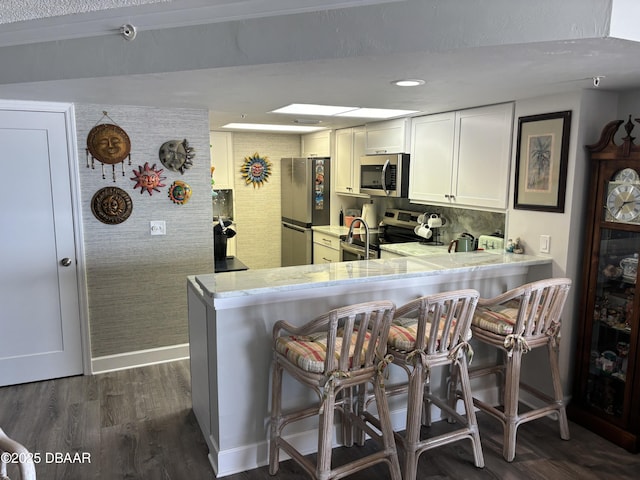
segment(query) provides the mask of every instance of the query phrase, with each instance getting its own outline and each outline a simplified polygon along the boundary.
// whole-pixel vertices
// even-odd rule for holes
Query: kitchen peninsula
[[[188,279],[188,297],[193,409],[208,446],[210,461],[218,477],[254,468],[268,463],[268,449],[271,348],[272,324],[281,319],[300,325],[335,307],[376,299],[390,299],[398,305],[425,294],[462,288],[476,288],[483,297],[492,296],[526,282],[551,276],[551,257],[506,254],[501,251],[470,252],[300,266],[193,276]],[[310,453],[316,451],[317,439],[314,424],[303,425],[289,432],[289,438],[301,451]],[[311,393],[285,376],[283,408],[308,402],[314,398]],[[391,404],[394,428],[404,429],[404,413],[402,404]],[[398,377],[392,371],[391,382]]]

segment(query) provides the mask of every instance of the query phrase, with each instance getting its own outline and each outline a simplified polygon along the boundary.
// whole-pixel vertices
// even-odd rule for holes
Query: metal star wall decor
[[[246,185],[253,184],[254,187],[261,187],[268,179],[269,175],[270,177],[272,164],[267,157],[261,157],[257,152],[249,157],[245,157],[243,166],[241,168],[241,173],[245,180]]]
[[[140,166],[138,167],[138,171],[134,170],[133,172],[135,176],[129,179],[132,180],[136,180],[137,182],[134,188],[141,188],[141,194],[146,190],[149,194],[151,196],[154,190],[158,192],[160,191],[158,187],[162,187],[166,186],[161,181],[167,178],[161,175],[164,171],[163,169],[157,170],[155,164],[150,168],[148,162],[145,162],[144,167]]]

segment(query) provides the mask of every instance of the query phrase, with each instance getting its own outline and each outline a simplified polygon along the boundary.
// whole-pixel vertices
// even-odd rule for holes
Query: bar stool
[[[471,439],[475,466],[484,468],[484,459],[470,389],[467,354],[471,352],[469,345],[471,320],[479,297],[477,290],[468,289],[429,295],[416,299],[397,309],[389,335],[389,352],[394,358],[393,363],[405,369],[409,382],[387,388],[388,396],[408,392],[406,427],[404,436],[398,433],[395,437],[405,452],[403,470],[404,480],[416,480],[419,456],[427,450],[464,439]],[[431,392],[430,383],[431,373],[435,367],[446,367],[456,374],[451,377],[454,382],[460,381],[466,416],[460,415],[455,409],[455,399],[449,399],[449,393],[455,390],[455,384],[439,396]],[[460,428],[443,434],[421,439],[421,425],[430,426],[431,422],[430,407],[432,403],[448,414],[451,423],[454,419],[460,424]]]
[[[12,454],[16,454],[19,460],[19,469],[21,480],[36,480],[36,474],[32,456],[28,450],[21,444],[9,438],[0,427],[0,452],[4,452]],[[4,456],[0,455],[0,480],[10,480],[7,474],[7,465]]]
[[[503,377],[500,384],[502,406],[493,406],[475,397],[474,405],[499,420],[503,425],[504,434],[503,445],[503,456],[509,463],[515,458],[516,442],[516,432],[519,425],[548,415],[553,412],[557,412],[561,438],[568,441],[570,437],[558,364],[559,338],[561,322],[561,314],[571,286],[571,280],[567,278],[556,278],[534,282],[518,287],[491,299],[480,299],[472,324],[472,330],[474,339],[495,347],[502,351],[502,361],[499,365],[471,370],[470,374],[471,379],[495,374]],[[520,373],[523,355],[533,349],[545,346],[548,350],[550,367],[554,393],[552,398],[531,386],[521,382]],[[518,406],[520,389],[524,390],[543,402],[543,406],[524,412],[519,412]]]
[[[314,479],[325,480],[342,477],[382,462],[388,463],[392,480],[402,480],[384,386],[383,375],[387,365],[391,360],[386,355],[388,333],[396,306],[391,301],[375,301],[335,309],[300,327],[296,327],[282,320],[275,323],[273,330],[273,345],[274,355],[273,366],[269,473],[274,476],[279,470],[279,450],[283,450]],[[353,425],[365,431],[382,446],[378,451],[343,465],[333,468],[331,459],[335,409],[341,414],[344,431],[348,433]],[[283,438],[283,429],[291,423],[319,414],[317,463],[313,463],[302,455],[293,445]],[[319,397],[319,404],[282,413],[282,383],[283,371],[314,391]],[[378,413],[379,430],[371,427],[372,416],[367,412],[354,412],[351,404],[352,390],[358,386],[369,384],[373,387]]]

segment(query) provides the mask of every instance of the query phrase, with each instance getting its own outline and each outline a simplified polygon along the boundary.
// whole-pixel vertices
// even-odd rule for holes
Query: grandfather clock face
[[[620,223],[640,224],[640,177],[634,169],[626,168],[619,171],[614,175],[613,180],[608,183],[605,201],[605,221]]]

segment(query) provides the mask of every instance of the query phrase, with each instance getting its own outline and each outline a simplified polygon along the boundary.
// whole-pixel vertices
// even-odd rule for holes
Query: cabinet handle
[[[324,258],[322,259],[329,263],[332,263],[332,260],[325,257],[321,257]]]
[[[385,150],[376,150],[377,155],[378,154],[383,154],[388,152]]]
[[[323,243],[331,245],[332,243],[333,242],[329,239],[323,238],[321,239]]]
[[[448,199],[449,197],[450,199],[450,195],[449,194],[445,194],[444,197]]]
[[[455,198],[455,195],[451,195],[449,196],[451,200],[455,200],[456,196]]]

